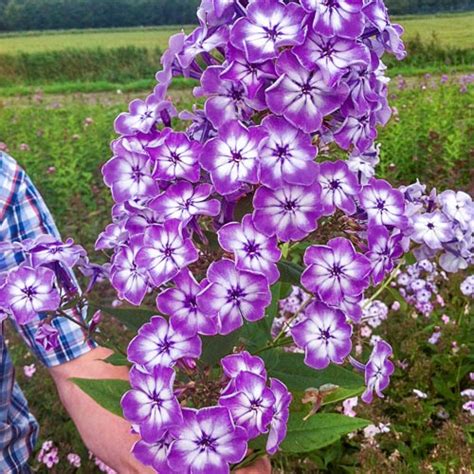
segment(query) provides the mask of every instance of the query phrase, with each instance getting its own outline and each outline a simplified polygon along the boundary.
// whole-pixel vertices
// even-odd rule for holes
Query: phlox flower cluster
[[[415,256],[420,260],[432,259],[440,252],[439,263],[441,268],[447,272],[455,272],[466,269],[473,263],[474,249],[474,204],[471,196],[463,192],[448,190],[438,194],[435,188],[427,195],[425,186],[418,183],[401,189],[407,202],[407,214],[409,218],[409,228],[406,233],[412,241],[421,245],[415,249]]]
[[[90,280],[86,295],[99,279],[108,278],[122,301],[138,306],[156,296],[157,314],[144,324],[128,347],[131,389],[122,397],[122,410],[142,439],[133,447],[136,458],[160,472],[225,473],[245,457],[250,440],[267,433],[266,451],[273,455],[285,438],[291,395],[283,382],[268,376],[263,360],[239,348],[221,360],[222,377],[203,407],[183,403],[196,384],[183,384],[180,371],[191,377],[199,371],[204,336],[226,336],[265,317],[272,300],[272,286],[282,278],[282,259],[291,264],[288,254],[296,242],[306,240],[299,290],[294,290],[280,308],[287,313],[273,342],[286,334],[304,355],[305,364],[317,370],[348,361],[365,376],[366,389],[360,398],[368,404],[386,389],[394,369],[391,345],[379,338],[373,341],[373,350],[365,364],[351,357],[353,326],[365,318],[374,325],[383,318],[381,306],[375,302],[367,309],[362,304],[370,287],[379,285],[395,268],[412,241],[421,245],[418,254],[442,251],[441,267],[464,268],[471,262],[472,202],[467,194],[450,192],[427,196],[418,184],[401,190],[374,176],[380,152],[375,143],[378,126],[385,126],[391,115],[383,54],[405,57],[401,26],[391,23],[383,0],[202,0],[198,13],[199,25],[192,33],[171,36],[153,92],[146,98],[133,100],[114,122],[118,138],[111,143],[112,158],[102,167],[103,177],[113,196],[112,221],[97,238],[96,247],[113,255],[106,267],[89,263],[82,249],[69,241],[63,243],[46,240],[22,245],[26,263],[0,279],[0,308],[23,324],[43,312],[54,312],[71,300],[83,302],[69,270],[77,265]],[[181,76],[197,80],[194,96],[201,99],[204,107],[178,112],[167,94],[173,78]],[[55,345],[54,325],[46,322],[37,336],[46,347]],[[316,159],[322,149],[327,157],[335,148],[347,153],[347,160]],[[327,223],[338,223],[338,232],[320,232]],[[172,128],[177,119],[187,124],[178,131]],[[97,313],[90,324],[97,325],[101,316]]]
[[[437,264],[427,259],[423,259],[412,265],[408,265],[399,271],[393,284],[398,290],[407,303],[417,311],[427,317],[431,315],[436,306],[444,306],[444,302],[439,291],[439,286],[442,281],[447,279],[447,275],[444,271],[439,269]]]

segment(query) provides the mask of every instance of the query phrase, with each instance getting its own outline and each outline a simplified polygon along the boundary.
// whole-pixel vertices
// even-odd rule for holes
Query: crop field
[[[105,49],[133,46],[141,48],[156,49],[154,48],[166,49],[169,35],[181,30],[181,26],[171,27],[117,29],[105,30],[86,30],[70,32],[31,32],[24,35],[8,34],[0,36],[0,54],[13,54],[21,52],[32,53],[56,51],[68,48],[87,49],[100,47]],[[429,41],[435,36],[439,44],[446,46],[469,48],[474,47],[474,13],[465,13],[467,14],[394,18],[406,29],[405,40],[410,40],[419,35],[423,41]],[[190,31],[193,27],[187,26],[184,31]]]

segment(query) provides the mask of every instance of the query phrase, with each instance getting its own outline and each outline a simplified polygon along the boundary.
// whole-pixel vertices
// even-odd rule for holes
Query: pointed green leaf
[[[303,392],[309,388],[318,388],[325,384],[332,384],[350,390],[350,393],[358,393],[364,385],[364,380],[360,375],[351,370],[335,365],[330,365],[327,369],[321,370],[316,370],[309,367],[304,364],[304,354],[285,352],[278,349],[274,349],[270,351],[264,352],[260,355],[265,361],[268,373],[271,376],[279,379],[286,384],[290,391]]]
[[[128,381],[115,379],[103,379],[99,380],[93,379],[71,378],[70,380],[74,383],[101,406],[112,413],[118,416],[123,417],[120,401],[124,393],[130,389],[130,385]]]
[[[281,260],[278,264],[278,268],[280,272],[280,281],[288,283],[295,285],[300,286],[300,279],[302,272],[303,274],[304,269],[301,265],[288,261]]]
[[[158,310],[134,307],[121,307],[117,308],[109,307],[102,307],[94,303],[93,306],[97,309],[101,310],[102,312],[110,315],[131,329],[137,331],[141,326],[149,321],[151,317],[158,314]]]
[[[292,413],[288,422],[288,428],[287,435],[281,446],[282,452],[295,454],[300,453],[304,453],[317,450],[327,446],[337,441],[340,437],[352,432],[363,428],[369,425],[370,421],[358,418],[345,416],[333,413],[325,413],[317,414],[304,421],[303,419],[305,415],[301,413]]]

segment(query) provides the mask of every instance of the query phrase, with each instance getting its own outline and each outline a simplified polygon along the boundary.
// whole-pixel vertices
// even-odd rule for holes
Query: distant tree
[[[0,0],[0,30],[29,30],[113,27],[160,25],[180,24],[196,23],[196,9],[201,0]],[[438,11],[450,11],[474,9],[474,0],[385,0],[392,14],[432,13]]]

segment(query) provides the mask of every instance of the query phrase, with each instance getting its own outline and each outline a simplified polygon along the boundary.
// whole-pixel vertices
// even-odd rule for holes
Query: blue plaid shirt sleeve
[[[0,241],[9,241],[14,242],[34,238],[42,234],[49,234],[59,238],[59,234],[53,219],[42,198],[29,178],[13,159],[4,154],[0,154],[0,208]],[[65,318],[61,317],[54,318],[52,325],[59,331],[59,346],[54,350],[46,352],[43,347],[36,343],[35,336],[38,328],[46,316],[40,314],[37,319],[26,325],[17,325],[18,331],[33,352],[46,367],[53,367],[75,359],[88,352],[95,347],[95,343],[87,337],[80,326]],[[0,256],[0,273],[19,264],[23,259],[23,254],[10,252]],[[82,315],[70,313],[73,317],[82,319]]]

